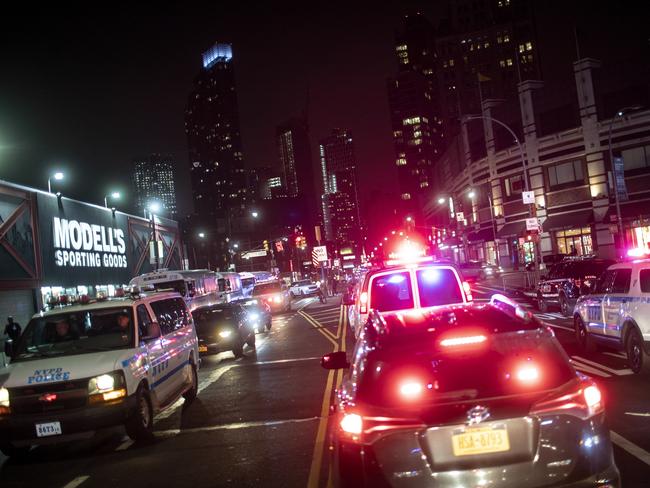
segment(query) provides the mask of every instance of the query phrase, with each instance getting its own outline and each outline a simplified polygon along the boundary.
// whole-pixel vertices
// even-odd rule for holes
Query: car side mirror
[[[152,322],[147,325],[147,332],[145,336],[140,339],[145,342],[150,342],[154,340],[159,339],[161,335],[161,329],[159,323],[155,322]]]
[[[347,361],[347,357],[345,351],[339,351],[326,354],[321,358],[321,366],[325,369],[331,370],[340,369],[346,369],[350,367],[350,363]]]

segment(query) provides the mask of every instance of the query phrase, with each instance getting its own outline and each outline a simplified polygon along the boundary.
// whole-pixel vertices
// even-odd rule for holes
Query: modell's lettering
[[[53,217],[54,254],[55,264],[62,267],[89,267],[126,268],[127,264],[125,239],[123,230],[74,220],[70,220]]]

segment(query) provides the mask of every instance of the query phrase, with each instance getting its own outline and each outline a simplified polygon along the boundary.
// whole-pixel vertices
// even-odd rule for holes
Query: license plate
[[[60,422],[49,422],[51,423],[35,424],[37,437],[44,437],[57,435],[61,435],[62,433]]]
[[[202,352],[206,352],[208,351],[208,347],[204,345],[199,345],[199,347],[198,349],[200,353]]]
[[[485,428],[469,429],[462,433],[456,434],[452,436],[452,440],[453,452],[455,456],[463,456],[490,453],[508,451],[510,448],[508,434],[506,428],[491,428],[487,427]]]

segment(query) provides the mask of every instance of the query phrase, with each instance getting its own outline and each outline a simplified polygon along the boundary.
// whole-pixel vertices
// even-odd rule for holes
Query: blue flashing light
[[[232,58],[232,45],[223,43],[216,43],[216,44],[203,53],[203,65],[206,69],[218,62],[229,62]]]
[[[404,275],[398,274],[390,277],[388,280],[389,283],[395,284],[403,282],[405,279]]]
[[[435,269],[428,269],[424,271],[423,271],[421,277],[422,275],[423,280],[429,283],[433,283],[438,281],[440,278],[440,274],[439,270]]]

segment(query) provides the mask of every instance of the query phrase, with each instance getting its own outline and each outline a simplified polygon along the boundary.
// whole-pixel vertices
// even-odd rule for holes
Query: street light
[[[52,177],[55,180],[60,181],[64,179],[64,173],[58,171],[54,173],[48,178],[48,192],[52,194],[51,187],[51,181]]]
[[[108,208],[107,202],[109,197],[114,200],[117,200],[121,198],[121,196],[120,192],[113,192],[109,195],[105,195],[104,198],[104,203],[106,208]]]
[[[205,238],[205,233],[203,232],[199,232],[198,235],[198,237],[202,239]]]
[[[406,219],[407,222],[411,222],[413,220],[411,216],[408,216]]]
[[[616,172],[614,167],[612,143],[612,129],[614,121],[618,118],[624,116],[626,112],[643,108],[639,105],[632,105],[634,106],[625,107],[618,110],[615,116],[611,118],[608,131],[608,148],[610,164],[612,166],[612,170],[614,177],[614,187],[615,201],[617,220],[617,230],[620,237],[619,244],[623,244],[619,250],[619,255],[623,257],[626,244],[626,237],[623,230],[618,189],[616,179]]]
[[[470,199],[474,199],[476,195],[475,191],[474,190],[470,190],[468,194],[468,196]]]
[[[444,197],[439,197],[438,200],[438,204],[441,205],[445,204],[446,200]]]
[[[259,217],[259,213],[257,211],[253,211],[252,210],[251,215],[253,218],[257,218]]]

